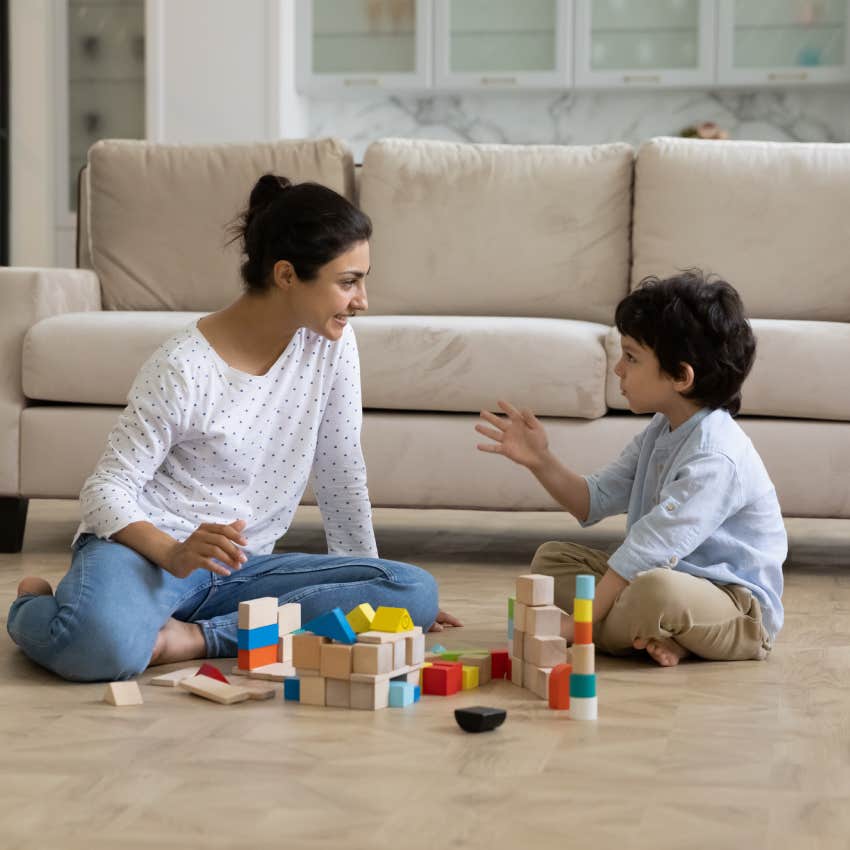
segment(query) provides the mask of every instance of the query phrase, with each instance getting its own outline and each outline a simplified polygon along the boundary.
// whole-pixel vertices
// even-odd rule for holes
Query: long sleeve
[[[588,487],[590,501],[587,519],[580,524],[584,527],[592,525],[607,517],[627,512],[636,474],[642,446],[648,429],[643,430],[623,450],[617,459],[602,469],[585,477]]]
[[[312,484],[323,519],[329,553],[377,557],[378,553],[373,530],[371,506],[367,486],[366,467],[361,448],[362,405],[358,351],[353,330],[348,331],[337,370],[333,378],[318,433],[317,446],[312,471]]]

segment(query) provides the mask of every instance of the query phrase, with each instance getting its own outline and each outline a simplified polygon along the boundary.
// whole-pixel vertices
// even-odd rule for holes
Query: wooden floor
[[[452,698],[428,697],[411,709],[366,713],[265,702],[223,707],[166,689],[142,685],[145,705],[117,710],[100,702],[104,686],[66,684],[28,663],[6,636],[0,646],[0,848],[334,848],[618,848],[795,848],[850,847],[850,522],[791,520],[792,563],[786,570],[786,627],[768,663],[688,663],[674,669],[661,669],[644,660],[598,659],[600,718],[596,724],[569,721],[523,690],[502,681]],[[538,543],[548,539],[575,539],[604,547],[616,544],[622,525],[616,520],[583,532],[561,515],[480,514],[469,512],[377,511],[376,527],[383,556],[416,562],[432,570],[441,583],[443,606],[465,621],[465,628],[428,638],[450,647],[505,645],[505,599]],[[65,569],[78,509],[74,502],[32,502],[24,553],[0,556],[0,601],[5,616],[19,577],[32,572],[56,581]],[[454,724],[453,708],[476,704],[507,707],[507,723],[494,733],[467,735]],[[302,509],[286,546],[320,552],[324,541],[314,509]]]

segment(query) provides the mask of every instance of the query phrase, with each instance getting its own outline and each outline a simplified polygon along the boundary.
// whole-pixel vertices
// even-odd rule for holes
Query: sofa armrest
[[[95,311],[102,310],[100,283],[94,271],[51,268],[0,268],[0,496],[14,496],[19,493],[20,415],[26,403],[22,388],[22,349],[25,335],[33,325],[42,319],[62,313]]]

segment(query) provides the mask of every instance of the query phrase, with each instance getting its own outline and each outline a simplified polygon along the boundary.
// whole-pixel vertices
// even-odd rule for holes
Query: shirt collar
[[[670,430],[669,422],[664,416],[664,422],[667,424],[665,429],[656,441],[656,447],[670,449],[678,446],[685,440],[702,421],[706,416],[712,412],[710,408],[702,408],[696,412],[687,420],[674,430]]]

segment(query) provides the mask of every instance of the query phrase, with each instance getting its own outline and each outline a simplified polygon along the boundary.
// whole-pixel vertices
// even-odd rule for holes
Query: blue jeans
[[[250,557],[241,569],[224,578],[199,568],[185,578],[176,578],[124,545],[85,534],[76,541],[71,567],[52,596],[21,595],[10,607],[7,629],[14,642],[34,661],[66,679],[81,681],[110,681],[133,678],[148,666],[159,630],[170,617],[199,625],[203,633],[209,658],[237,655],[237,611],[239,602],[265,596],[277,596],[280,603],[300,602],[303,623],[337,606],[347,611],[361,603],[407,608],[415,624],[427,630],[436,618],[438,607],[437,585],[430,573],[412,565],[375,558],[287,553]]]

